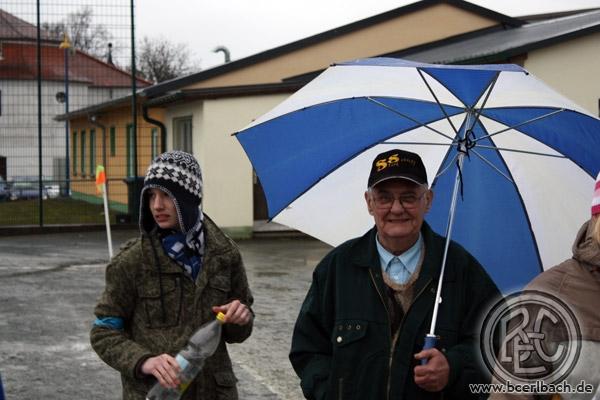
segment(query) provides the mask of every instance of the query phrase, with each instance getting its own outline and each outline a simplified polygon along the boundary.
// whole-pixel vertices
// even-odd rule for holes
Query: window
[[[91,130],[90,131],[90,153],[89,151],[90,159],[90,176],[95,176],[96,160],[96,140],[95,130],[93,129]]]
[[[110,156],[113,157],[115,156],[116,152],[116,131],[114,126],[113,126],[111,127],[110,128],[110,135],[109,133],[110,139]]]
[[[152,128],[151,133],[151,158],[153,159],[158,156],[159,152],[159,146],[158,129],[156,128]]]
[[[173,142],[173,150],[179,150],[184,151],[189,153],[193,153],[192,138],[192,116],[189,117],[177,118],[173,120],[174,127]]]
[[[134,135],[133,124],[128,124],[126,130],[127,134],[126,139],[126,172],[128,177],[135,176],[136,172],[134,169],[134,163],[135,165],[134,158],[135,153],[134,144]]]
[[[78,171],[77,170],[78,165],[77,164],[77,136],[77,131],[73,131],[72,152],[72,157],[73,163],[72,167],[73,175],[77,176]]]
[[[84,177],[86,172],[85,167],[85,160],[86,140],[86,134],[85,130],[81,130],[81,144],[80,148],[81,150],[80,157],[81,161],[80,163],[81,171],[81,175]]]

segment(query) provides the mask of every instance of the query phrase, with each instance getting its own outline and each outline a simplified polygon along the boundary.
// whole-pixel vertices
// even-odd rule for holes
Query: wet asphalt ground
[[[0,372],[7,400],[50,399],[119,399],[121,392],[119,374],[101,361],[92,350],[89,341],[89,329],[94,318],[93,307],[104,286],[104,270],[108,257],[105,232],[86,232],[24,236],[0,237]],[[241,399],[293,400],[302,398],[298,380],[288,360],[288,355],[293,325],[302,301],[310,283],[312,270],[329,249],[327,245],[311,239],[294,238],[290,239],[255,239],[238,242],[246,266],[249,282],[255,298],[254,309],[256,316],[253,334],[246,342],[229,346]],[[113,231],[115,253],[124,241],[137,235],[137,231]]]

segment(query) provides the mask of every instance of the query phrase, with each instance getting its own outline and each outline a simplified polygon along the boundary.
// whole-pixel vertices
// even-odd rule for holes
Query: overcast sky
[[[197,65],[203,70],[224,62],[223,54],[212,52],[218,46],[226,46],[235,60],[304,38],[387,11],[412,3],[414,0],[134,0],[136,9],[136,37],[139,41],[145,36],[152,38],[164,37],[176,44],[185,44]],[[51,22],[61,20],[69,13],[88,5],[93,8],[94,23],[107,27],[112,32],[115,51],[128,48],[130,13],[130,0],[42,0],[42,22]],[[600,0],[472,0],[473,3],[513,17],[534,14],[588,8],[600,7]],[[35,0],[0,0],[0,8],[35,24]],[[129,54],[125,51],[117,54],[127,60]]]
[[[200,0],[137,0],[136,5],[137,35],[153,37],[163,36],[174,42],[187,44],[189,50],[202,69],[221,64],[224,59],[222,53],[212,53],[215,47],[222,45],[229,49],[233,60],[238,59],[288,43],[414,2],[407,0]],[[600,7],[600,0],[479,0],[471,2],[510,16],[517,16],[585,8]]]

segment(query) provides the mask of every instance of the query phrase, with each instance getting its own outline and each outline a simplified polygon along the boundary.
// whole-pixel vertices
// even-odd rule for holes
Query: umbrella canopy
[[[461,193],[456,199],[452,238],[461,244],[481,262],[503,291],[520,288],[540,272],[570,257],[572,242],[579,227],[588,217],[594,178],[600,167],[600,121],[516,65],[434,65],[387,58],[373,58],[334,65],[281,104],[238,133],[237,137],[251,161],[265,192],[270,217],[275,221],[300,230],[334,246],[361,234],[374,225],[363,198],[372,159],[380,153],[397,147],[420,154],[426,166],[430,183],[435,194],[433,206],[426,219],[437,233],[446,233],[454,190],[459,176]]]

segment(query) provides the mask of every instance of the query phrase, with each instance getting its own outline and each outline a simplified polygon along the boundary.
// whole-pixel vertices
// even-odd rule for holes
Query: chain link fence
[[[149,137],[144,143],[145,148],[138,152],[137,137],[138,127],[136,114],[131,107],[134,90],[151,84],[140,78],[134,83],[130,72],[132,64],[133,6],[131,0],[71,0],[51,1],[5,0],[0,3],[0,228],[10,226],[94,224],[104,222],[102,198],[97,192],[95,184],[95,169],[100,164],[106,168],[111,219],[113,223],[131,221],[132,197],[137,203],[136,178],[140,169],[158,152],[160,139],[155,126],[142,127]]]

